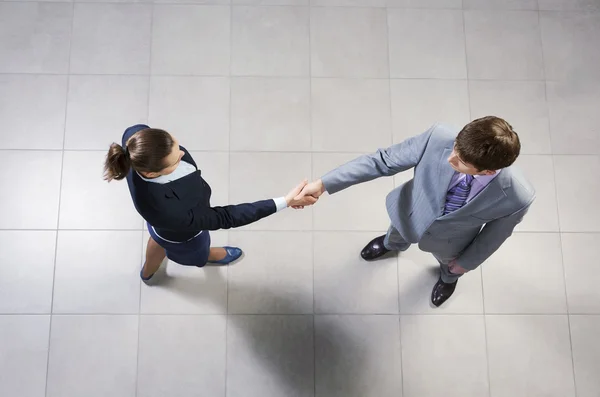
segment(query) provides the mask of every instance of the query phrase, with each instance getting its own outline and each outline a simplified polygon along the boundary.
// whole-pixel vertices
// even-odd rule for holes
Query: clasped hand
[[[297,209],[302,209],[306,206],[314,205],[325,190],[322,182],[320,179],[309,183],[306,179],[288,193],[285,197],[288,206]]]

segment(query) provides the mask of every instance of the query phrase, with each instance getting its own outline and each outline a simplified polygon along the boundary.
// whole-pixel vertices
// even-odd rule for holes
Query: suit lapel
[[[498,201],[506,197],[505,189],[511,186],[511,179],[506,170],[504,170],[495,178],[475,197],[461,208],[446,216],[466,216],[480,212],[488,208],[493,208]]]
[[[438,190],[437,195],[440,199],[440,206],[443,208],[445,205],[447,193],[452,178],[456,172],[450,165],[447,160],[452,152],[453,148],[446,148],[443,152],[441,159],[440,159],[438,172],[439,178],[439,183],[437,186]]]

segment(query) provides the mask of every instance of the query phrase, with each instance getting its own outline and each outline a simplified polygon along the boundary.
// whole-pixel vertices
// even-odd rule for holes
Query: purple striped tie
[[[456,185],[448,191],[444,211],[444,216],[459,209],[465,204],[470,192],[471,188],[471,184],[474,178],[473,175],[466,174],[464,178]]]

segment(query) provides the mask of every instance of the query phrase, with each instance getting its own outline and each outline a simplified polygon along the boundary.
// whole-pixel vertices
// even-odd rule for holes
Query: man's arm
[[[452,263],[459,266],[457,273],[462,273],[461,267],[466,271],[470,271],[475,269],[494,253],[505,241],[512,233],[517,224],[519,224],[529,209],[533,199],[527,205],[518,211],[510,215],[490,222],[485,225],[481,231],[463,253]]]
[[[319,179],[308,184],[297,198],[308,195],[318,197],[326,191],[331,195],[352,186],[384,176],[391,176],[414,167],[419,163],[428,143],[435,126],[432,126],[428,131],[385,149],[380,149],[375,153],[361,156],[329,172]]]

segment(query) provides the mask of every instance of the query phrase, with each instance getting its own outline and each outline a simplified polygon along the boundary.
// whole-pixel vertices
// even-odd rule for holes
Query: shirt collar
[[[502,170],[502,169],[498,170],[493,174],[491,175],[475,175],[474,178],[476,180],[480,183],[483,184],[487,184],[491,182],[495,177],[497,177]]]

